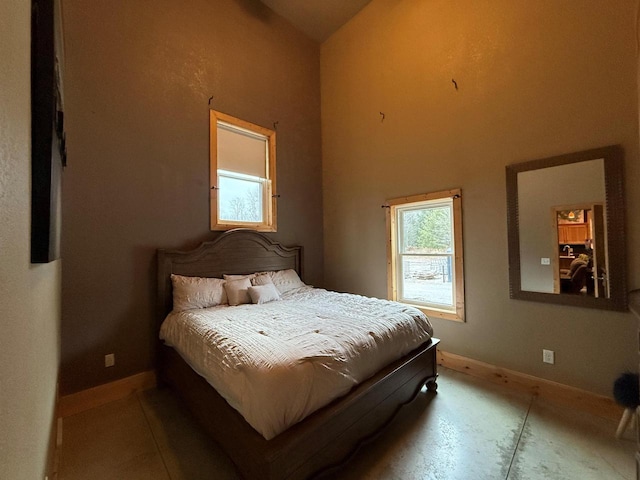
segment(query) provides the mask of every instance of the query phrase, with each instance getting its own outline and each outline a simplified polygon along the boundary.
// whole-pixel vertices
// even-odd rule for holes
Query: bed
[[[382,368],[379,372],[353,388],[345,395],[333,401],[268,441],[261,435],[201,376],[172,348],[161,343],[159,347],[158,364],[159,380],[173,389],[208,432],[231,458],[243,476],[250,479],[304,479],[330,472],[348,460],[363,443],[377,435],[393,418],[401,408],[416,397],[425,384],[431,392],[437,389],[436,346],[439,340],[431,338],[400,359]],[[238,230],[223,233],[215,241],[205,243],[193,251],[185,252],[158,250],[158,329],[172,308],[171,274],[195,277],[220,277],[224,274],[250,274],[255,272],[293,269],[302,277],[302,247],[284,247],[260,233],[246,230]]]

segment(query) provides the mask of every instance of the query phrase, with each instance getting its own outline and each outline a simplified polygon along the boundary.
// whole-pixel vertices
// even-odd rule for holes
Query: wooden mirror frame
[[[599,309],[623,311],[628,311],[627,283],[625,211],[623,175],[623,151],[620,145],[616,145],[509,165],[506,167],[509,273],[510,298],[515,299]],[[607,275],[610,283],[610,298],[598,298],[585,296],[524,291],[521,287],[521,269],[518,194],[518,173],[528,171],[587,161],[597,159],[604,159],[607,237],[609,258]]]

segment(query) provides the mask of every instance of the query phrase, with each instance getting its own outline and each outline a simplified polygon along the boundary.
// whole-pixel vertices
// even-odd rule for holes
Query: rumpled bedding
[[[431,338],[433,330],[428,318],[416,308],[395,302],[329,291],[306,286],[284,294],[282,300],[259,305],[220,306],[169,313],[161,327],[160,338],[176,350],[195,371],[206,379],[227,402],[240,413],[252,427],[269,440],[336,398],[345,394],[355,385],[365,380],[390,363],[402,357]]]

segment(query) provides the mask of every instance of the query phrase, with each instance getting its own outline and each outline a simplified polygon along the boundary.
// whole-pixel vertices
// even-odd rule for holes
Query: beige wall
[[[39,265],[30,265],[30,20],[31,2],[27,0],[11,0],[0,3],[0,128],[0,266],[0,316],[2,327],[0,348],[0,476],[7,479],[24,480],[43,479],[46,472],[50,435],[52,431],[59,361],[60,291],[60,261]]]
[[[301,244],[305,249],[305,279],[312,284],[321,284],[323,270],[319,61],[319,46],[255,0],[204,0],[140,2],[127,0],[96,0],[89,3],[79,0],[63,0],[66,58],[66,110],[68,166],[65,172],[63,199],[63,283],[62,392],[68,393],[152,368],[155,339],[155,253],[157,248],[190,248],[217,235],[209,231],[209,97],[213,96],[212,108],[269,128],[277,121],[278,213],[278,232],[270,236],[288,245]],[[116,366],[105,370],[104,354],[116,354]]]
[[[463,189],[466,324],[433,319],[435,330],[444,350],[609,395],[613,380],[621,371],[637,367],[637,340],[635,321],[628,314],[509,300],[508,279],[505,168],[507,164],[618,143],[625,148],[630,287],[640,287],[640,202],[638,148],[638,121],[635,0],[616,2],[616,8],[600,0],[562,2],[491,0],[468,2],[409,0],[375,0],[322,46],[321,53],[325,277],[328,288],[386,297],[385,217],[381,205],[389,198],[459,187]],[[556,364],[552,367],[541,362],[543,348],[556,350]]]

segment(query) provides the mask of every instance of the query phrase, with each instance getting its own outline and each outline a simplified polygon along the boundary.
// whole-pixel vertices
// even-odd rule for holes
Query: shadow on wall
[[[271,18],[273,17],[274,13],[270,8],[259,0],[234,0],[245,12],[253,17],[261,20],[268,23]]]
[[[68,395],[94,386],[111,382],[154,368],[158,344],[159,322],[157,312],[157,277],[156,254],[157,246],[153,246],[134,246],[131,257],[131,276],[128,282],[128,295],[124,308],[118,308],[117,318],[107,323],[104,318],[95,319],[103,323],[86,331],[82,348],[74,352],[69,358],[63,359],[61,367],[61,395]],[[109,295],[110,290],[105,284],[96,289],[96,296],[92,301],[102,301],[101,295]],[[105,367],[103,355],[115,353],[115,366]]]

